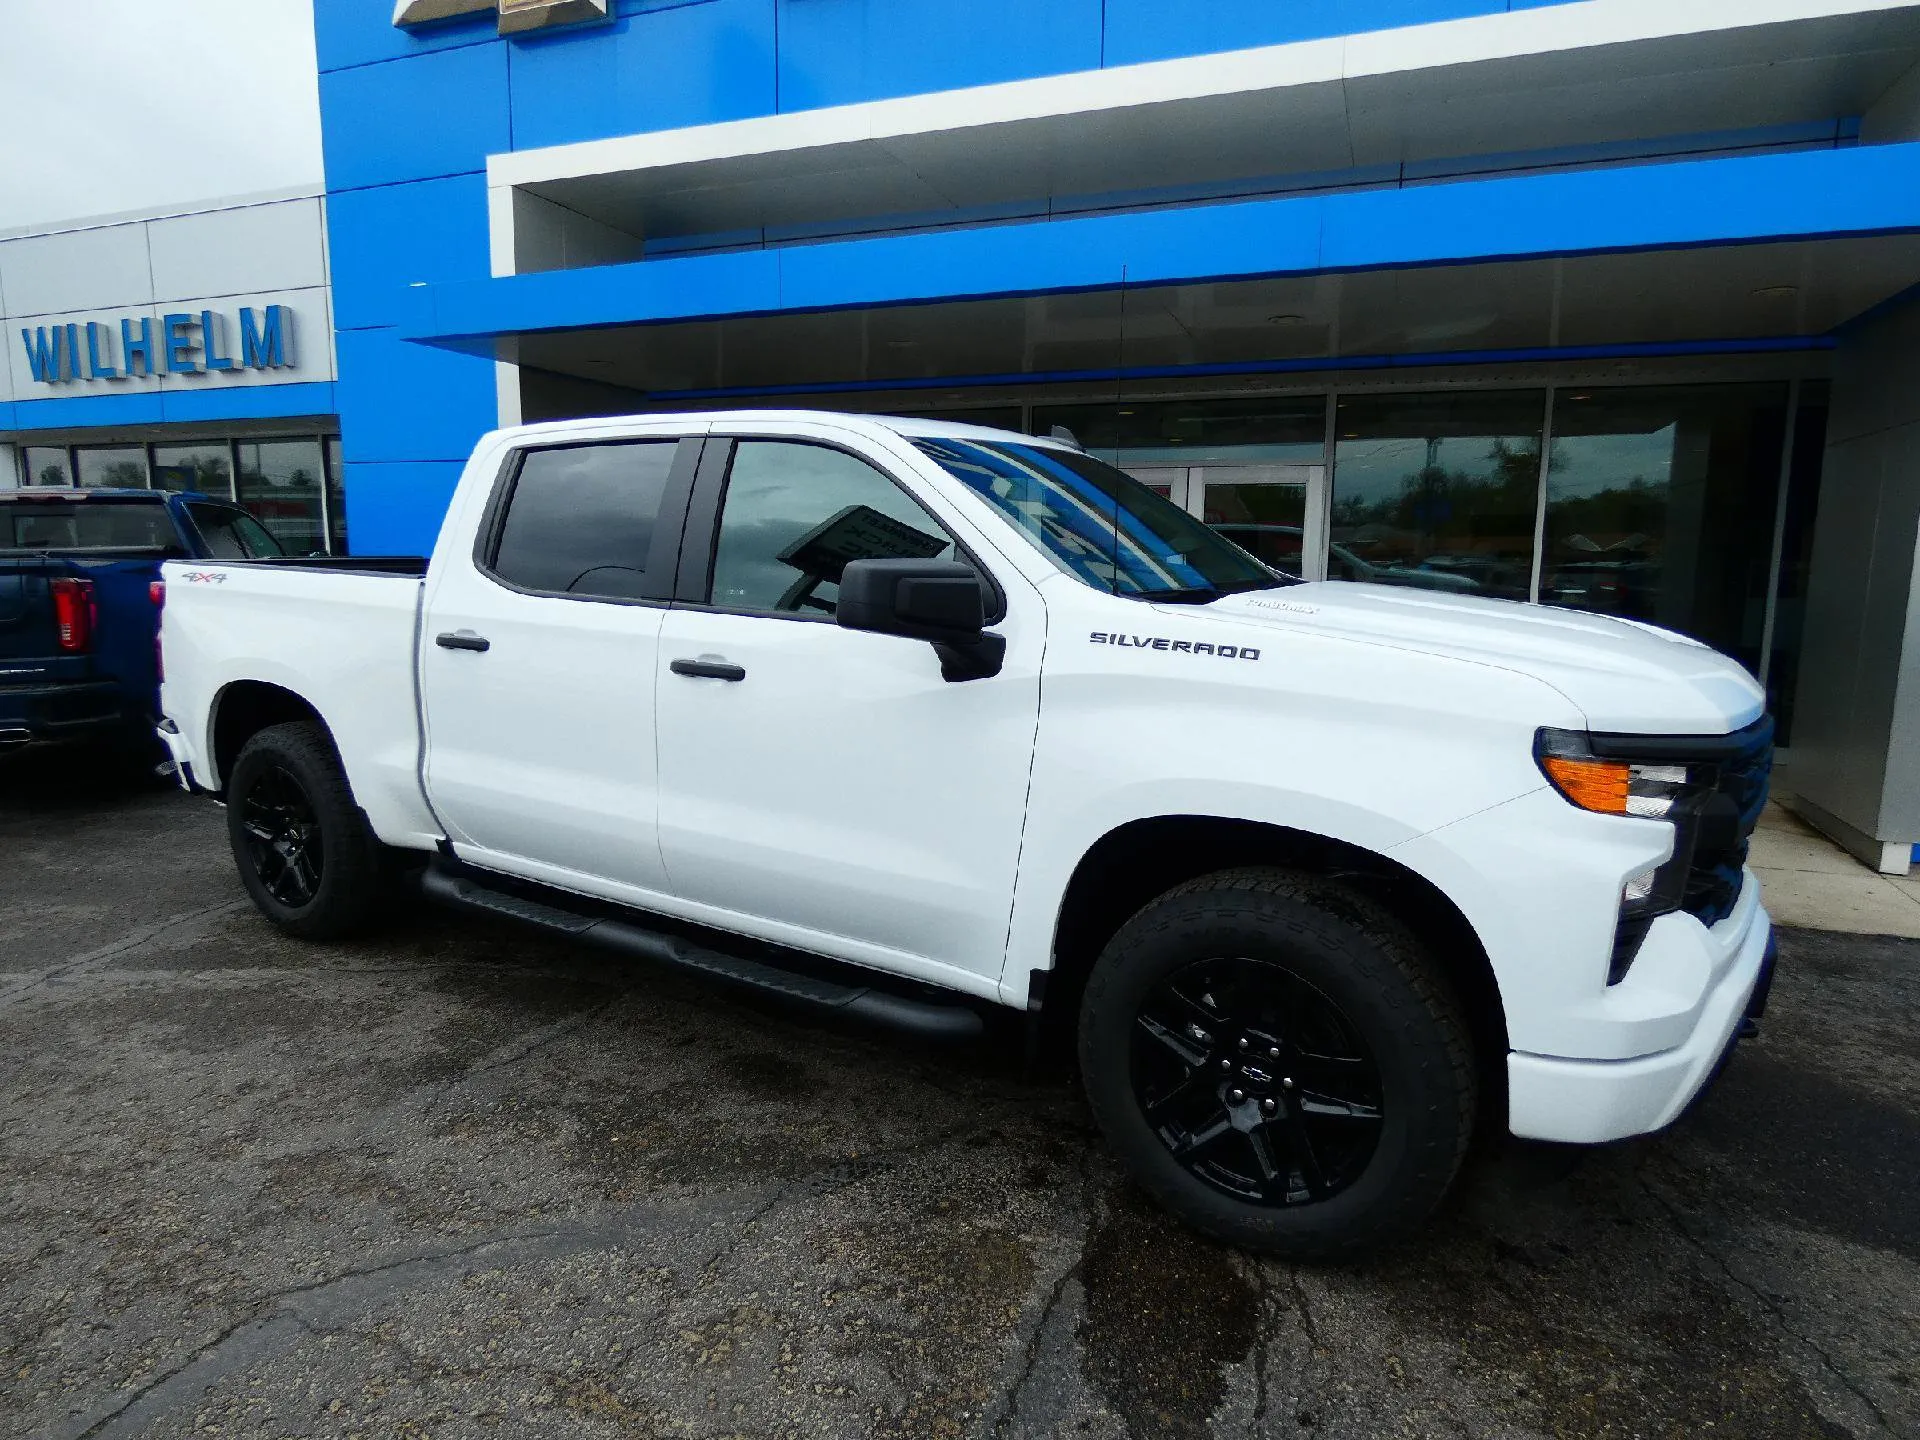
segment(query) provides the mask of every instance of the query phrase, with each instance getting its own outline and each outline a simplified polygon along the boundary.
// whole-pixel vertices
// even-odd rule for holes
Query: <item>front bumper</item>
[[[1775,950],[1771,920],[1755,902],[1730,940],[1731,958],[1703,999],[1691,1032],[1680,1044],[1653,1054],[1618,1060],[1569,1059],[1515,1052],[1508,1056],[1510,1130],[1522,1138],[1581,1144],[1602,1143],[1657,1131],[1676,1120],[1714,1075],[1741,1034],[1747,1020],[1758,1015],[1770,987]],[[1699,931],[1704,943],[1719,939],[1716,931]]]

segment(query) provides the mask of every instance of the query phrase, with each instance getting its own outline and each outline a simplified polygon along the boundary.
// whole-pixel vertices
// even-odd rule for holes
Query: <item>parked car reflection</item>
[[[1329,546],[1327,576],[1331,579],[1422,588],[1459,594],[1482,593],[1482,585],[1470,575],[1443,568],[1429,568],[1433,562],[1420,566],[1393,566],[1373,564],[1337,542]],[[1294,526],[1226,523],[1213,525],[1213,529],[1245,548],[1271,567],[1297,577],[1301,566],[1304,538],[1302,528]]]

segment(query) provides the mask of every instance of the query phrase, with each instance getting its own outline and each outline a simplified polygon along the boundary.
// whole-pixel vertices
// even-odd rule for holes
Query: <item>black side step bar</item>
[[[581,913],[492,886],[473,872],[452,869],[444,860],[435,859],[421,877],[422,892],[435,902],[503,917],[777,999],[799,1009],[851,1018],[938,1040],[961,1040],[977,1037],[985,1030],[981,1014],[963,1004],[939,1004],[868,986],[847,985],[703,947],[681,937],[624,920]]]

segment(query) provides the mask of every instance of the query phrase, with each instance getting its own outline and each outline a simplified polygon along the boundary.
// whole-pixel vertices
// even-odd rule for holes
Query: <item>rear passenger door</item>
[[[428,797],[460,857],[486,867],[640,903],[666,889],[659,847],[653,706],[659,641],[699,442],[656,434],[521,450],[507,460],[480,528],[471,562],[439,565],[425,603],[420,665]]]

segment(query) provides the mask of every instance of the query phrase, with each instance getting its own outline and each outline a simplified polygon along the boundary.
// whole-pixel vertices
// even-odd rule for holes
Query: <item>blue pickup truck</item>
[[[91,740],[150,746],[160,677],[157,641],[164,590],[159,574],[162,560],[264,558],[285,553],[270,533],[242,508],[209,496],[141,490],[33,488],[0,492],[0,749],[40,741]]]

